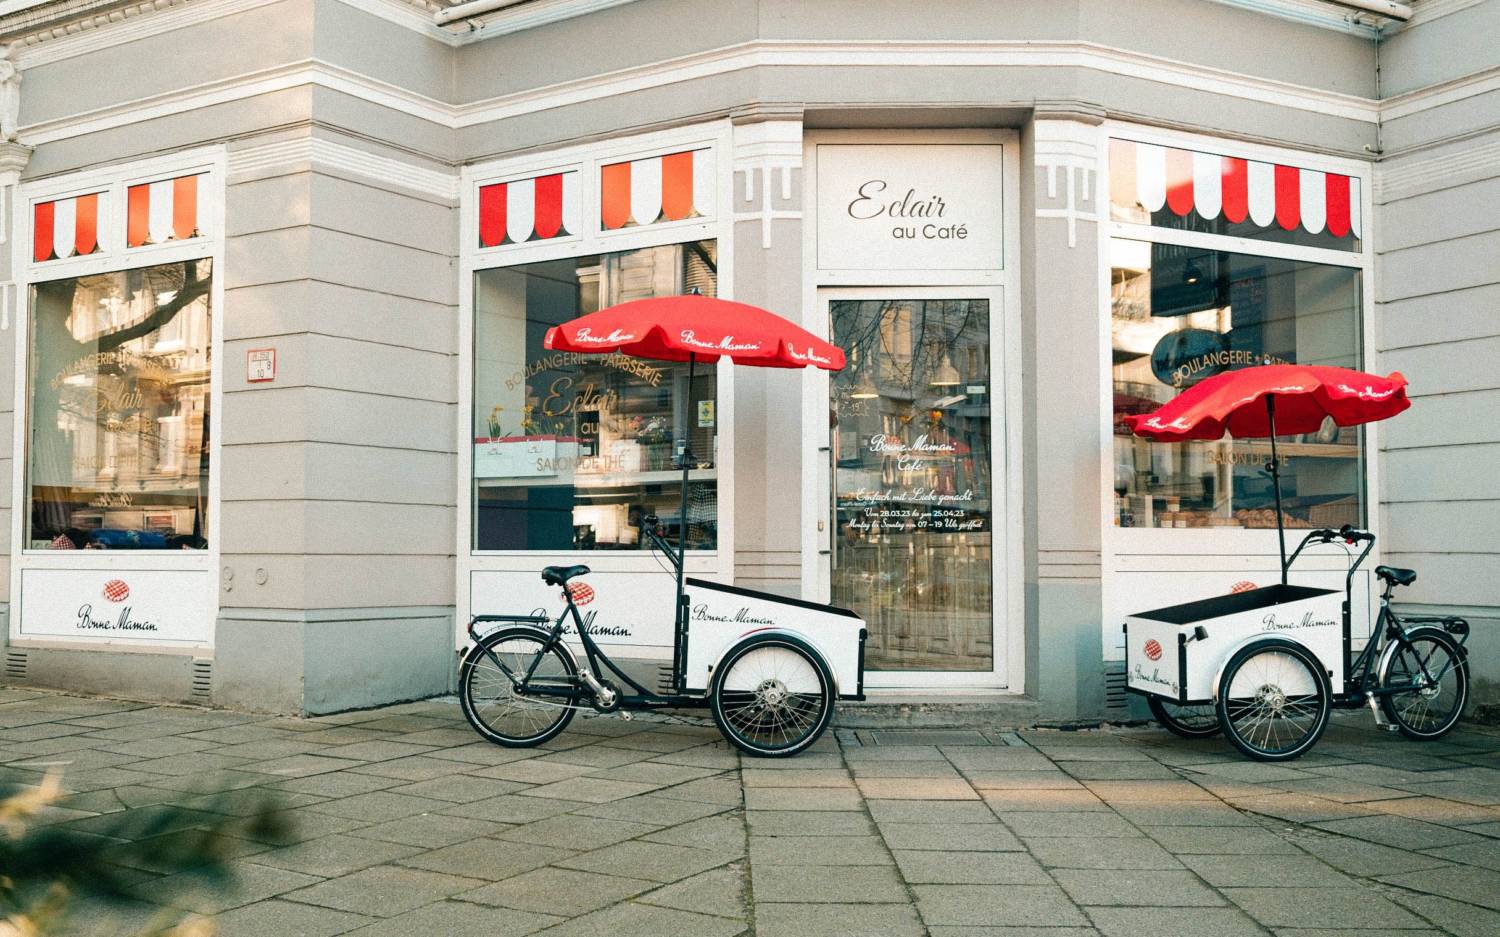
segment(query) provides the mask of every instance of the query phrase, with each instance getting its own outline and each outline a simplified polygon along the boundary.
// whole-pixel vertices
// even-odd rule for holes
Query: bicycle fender
[[[820,662],[830,679],[833,696],[838,699],[838,677],[829,663],[826,653],[820,648],[815,640],[801,632],[789,628],[779,627],[753,631],[745,635],[728,647],[714,663],[715,674],[709,689],[716,685],[723,672],[719,665],[725,660],[742,649],[770,639],[783,639],[798,645],[811,654]]]
[[[522,625],[499,629],[484,635],[465,652],[464,660],[481,652],[486,656],[502,671],[506,670],[483,643],[493,636],[509,633],[516,633],[536,636],[545,640],[549,633],[547,630]],[[565,641],[560,639],[552,644],[565,656],[576,672],[578,669],[576,657]]]
[[[1421,626],[1404,631],[1408,640],[1425,635],[1439,636],[1456,649],[1456,659],[1460,665],[1467,665],[1467,648],[1456,640],[1443,629],[1435,626]],[[1391,658],[1401,645],[1398,641],[1393,640],[1388,642],[1383,650],[1375,668],[1374,673],[1378,678],[1385,674]]]

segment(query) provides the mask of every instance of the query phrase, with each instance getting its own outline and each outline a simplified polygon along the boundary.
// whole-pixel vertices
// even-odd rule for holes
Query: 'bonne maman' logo
[[[130,596],[130,589],[127,583],[119,579],[112,579],[105,583],[102,590],[103,597],[113,603],[121,603]]]
[[[1146,657],[1152,661],[1158,661],[1162,656],[1162,648],[1159,642],[1155,639],[1151,639],[1146,642],[1143,648]]]
[[[585,582],[570,583],[565,587],[572,598],[575,605],[582,606],[591,603],[596,595],[595,590]]]
[[[611,344],[631,341],[636,338],[635,334],[623,332],[618,329],[614,329],[606,336],[595,336],[589,327],[582,327],[576,333],[573,340],[580,343],[601,344]]]
[[[695,347],[713,350],[730,352],[759,350],[762,345],[758,342],[736,343],[733,335],[725,335],[716,342],[699,339],[693,330],[685,329],[680,332],[680,338],[684,343]]]

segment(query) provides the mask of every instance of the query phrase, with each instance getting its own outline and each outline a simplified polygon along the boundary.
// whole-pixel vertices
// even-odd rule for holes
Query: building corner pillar
[[[21,175],[29,163],[33,149],[16,142],[0,142],[0,244],[7,243],[18,229],[22,211],[16,196]],[[15,250],[0,250],[0,354],[6,362],[16,362],[14,317],[19,309]],[[0,381],[0,412],[10,422],[13,433],[22,433],[25,429],[15,421],[18,403],[14,398],[14,380]],[[0,577],[0,647],[8,646],[11,598],[10,578],[8,574]],[[6,537],[0,549],[0,554],[8,559],[20,548]],[[6,499],[5,504],[13,511],[21,508]],[[23,662],[20,666],[23,673],[25,666]]]
[[[1023,140],[1023,313],[1023,335],[1026,381],[1023,426],[1025,445],[1027,623],[1027,692],[1039,700],[1042,717],[1050,721],[1092,721],[1105,715],[1104,674],[1101,633],[1102,479],[1104,400],[1100,352],[1108,319],[1103,312],[1100,269],[1101,218],[1099,160],[1103,111],[1081,102],[1039,103]]]
[[[805,374],[768,373],[765,369],[736,368],[734,395],[734,578],[740,585],[795,596],[802,592],[803,471],[816,453],[805,452],[802,412],[809,379]],[[766,308],[806,327],[810,310],[803,309],[803,126],[801,105],[752,105],[731,113],[733,182],[729,198],[732,223],[732,299]]]

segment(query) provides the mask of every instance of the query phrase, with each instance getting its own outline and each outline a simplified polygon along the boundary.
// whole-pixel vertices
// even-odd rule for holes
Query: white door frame
[[[1025,692],[1025,636],[1022,537],[1023,525],[1021,419],[1021,331],[1019,293],[1020,164],[1018,131],[1002,129],[960,129],[952,130],[809,130],[804,137],[804,186],[803,291],[804,327],[827,339],[829,297],[987,298],[991,300],[991,394],[998,405],[992,415],[993,453],[1003,452],[1003,464],[991,468],[996,484],[994,518],[995,671],[988,673],[948,673],[929,671],[867,673],[866,690],[874,695],[908,693],[917,687],[927,692],[1001,692],[1019,695]],[[1001,145],[1003,251],[1000,266],[991,270],[820,271],[817,258],[818,146],[831,143],[922,144],[984,143]],[[831,596],[828,544],[832,480],[827,456],[830,443],[828,408],[830,383],[828,373],[811,368],[803,375],[803,446],[814,468],[802,476],[802,595],[825,603]]]
[[[829,330],[829,303],[836,300],[912,299],[980,299],[989,301],[991,431],[992,633],[993,658],[991,671],[866,671],[866,690],[949,689],[961,690],[1018,688],[1020,679],[1015,672],[1020,662],[1024,636],[1021,576],[1021,512],[1019,323],[1003,286],[987,284],[974,286],[910,287],[826,287],[818,290],[816,307],[824,335]],[[826,417],[813,428],[814,448],[818,456],[814,473],[821,501],[810,507],[818,540],[806,555],[814,559],[815,593],[827,602],[831,595],[831,538],[837,533],[832,522],[834,467],[830,462],[831,428]],[[816,398],[825,413],[832,379],[827,372],[821,372]]]

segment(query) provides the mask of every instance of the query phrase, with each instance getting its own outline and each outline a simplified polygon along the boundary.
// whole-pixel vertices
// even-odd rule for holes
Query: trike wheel
[[[1386,658],[1378,675],[1378,686],[1385,691],[1407,686],[1407,690],[1382,694],[1380,699],[1385,715],[1407,737],[1420,740],[1435,740],[1450,731],[1462,716],[1468,697],[1468,671],[1466,654],[1445,632],[1434,628],[1421,628],[1408,633],[1408,644],[1396,646]]]
[[[1262,761],[1283,761],[1300,757],[1315,743],[1327,727],[1331,707],[1328,680],[1318,659],[1305,647],[1285,640],[1267,639],[1248,644],[1231,657],[1221,677],[1216,702],[1217,715],[1225,735],[1245,756]]]
[[[517,693],[507,672],[522,676],[537,661],[529,685],[573,686],[577,668],[568,651],[556,644],[536,661],[546,644],[547,635],[531,628],[509,628],[484,636],[465,657],[459,670],[459,697],[464,715],[479,734],[490,741],[508,747],[533,747],[558,735],[573,718],[576,696],[528,696]]]
[[[1182,738],[1191,739],[1202,739],[1216,736],[1222,731],[1215,708],[1212,704],[1183,705],[1151,695],[1148,699],[1148,705],[1153,716],[1163,727]]]
[[[802,642],[792,638],[777,636],[751,640],[732,650],[722,662],[711,695],[711,709],[720,731],[746,754],[763,757],[785,757],[794,755],[813,744],[830,723],[834,704],[833,678],[822,657]]]

